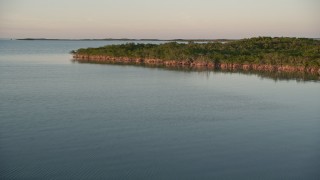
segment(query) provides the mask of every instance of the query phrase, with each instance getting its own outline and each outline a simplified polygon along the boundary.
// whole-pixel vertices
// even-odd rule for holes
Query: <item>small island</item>
[[[171,42],[160,44],[142,44],[130,43],[118,45],[109,45],[97,48],[91,48],[79,49],[71,52],[75,61],[93,63],[110,63],[133,64],[140,64],[171,67],[202,68],[210,69],[235,70],[251,71],[249,70],[276,72],[299,72],[320,75],[320,41],[316,39],[302,38],[276,37],[257,37],[255,38],[227,41],[215,41],[203,43],[197,43],[193,41],[183,42]]]

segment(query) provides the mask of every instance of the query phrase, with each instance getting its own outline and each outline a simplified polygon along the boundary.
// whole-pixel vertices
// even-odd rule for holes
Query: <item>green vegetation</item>
[[[71,52],[76,54],[99,55],[118,57],[141,58],[172,60],[180,61],[184,60],[195,61],[211,61],[215,63],[253,64],[283,65],[313,67],[320,67],[320,41],[318,40],[303,38],[295,38],[279,37],[275,38],[267,37],[256,37],[258,38],[245,39],[232,41],[225,43],[219,42],[195,43],[191,41],[187,43],[182,43],[172,42],[158,45],[152,44],[140,44],[130,43],[119,45],[110,45],[98,48],[93,48],[81,49]]]

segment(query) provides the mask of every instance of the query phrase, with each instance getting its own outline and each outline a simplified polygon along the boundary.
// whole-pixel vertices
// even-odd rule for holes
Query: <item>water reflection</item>
[[[83,61],[81,62],[73,60],[71,61],[75,63],[86,64],[97,64],[106,65],[127,66],[132,66],[148,68],[155,68],[159,69],[175,71],[192,72],[198,72],[204,74],[209,78],[210,73],[222,72],[225,73],[235,73],[249,75],[255,75],[261,78],[271,79],[275,81],[283,81],[296,80],[297,82],[316,81],[320,81],[320,76],[316,74],[312,74],[303,72],[282,72],[262,71],[258,71],[252,70],[248,71],[240,70],[231,70],[213,69],[205,67],[188,67],[176,66],[178,67],[170,66],[157,65],[143,64],[134,64],[136,63],[129,64],[115,63],[109,62],[101,63],[96,63],[89,61],[85,62]]]

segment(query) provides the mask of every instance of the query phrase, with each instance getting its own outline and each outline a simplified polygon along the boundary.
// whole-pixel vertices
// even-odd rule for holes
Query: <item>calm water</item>
[[[0,40],[0,179],[320,179],[320,82],[276,81],[254,75],[246,75],[237,73],[172,71],[163,69],[128,66],[71,63],[68,51],[82,47],[95,47],[107,44],[124,42],[80,41],[8,41]]]

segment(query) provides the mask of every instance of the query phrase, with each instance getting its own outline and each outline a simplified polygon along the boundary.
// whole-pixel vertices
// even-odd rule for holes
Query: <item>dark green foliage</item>
[[[191,41],[188,43],[182,43],[172,42],[158,45],[152,44],[140,44],[130,43],[119,45],[112,45],[96,48],[80,49],[72,53],[75,53],[93,55],[104,55],[118,57],[143,58],[153,58],[167,60],[171,60],[210,61],[224,63],[253,64],[291,65],[298,66],[309,66],[320,67],[320,41],[306,38],[293,38],[279,37],[275,38],[267,37],[258,37],[256,38],[238,40],[225,43],[218,42],[200,43],[195,43]]]

